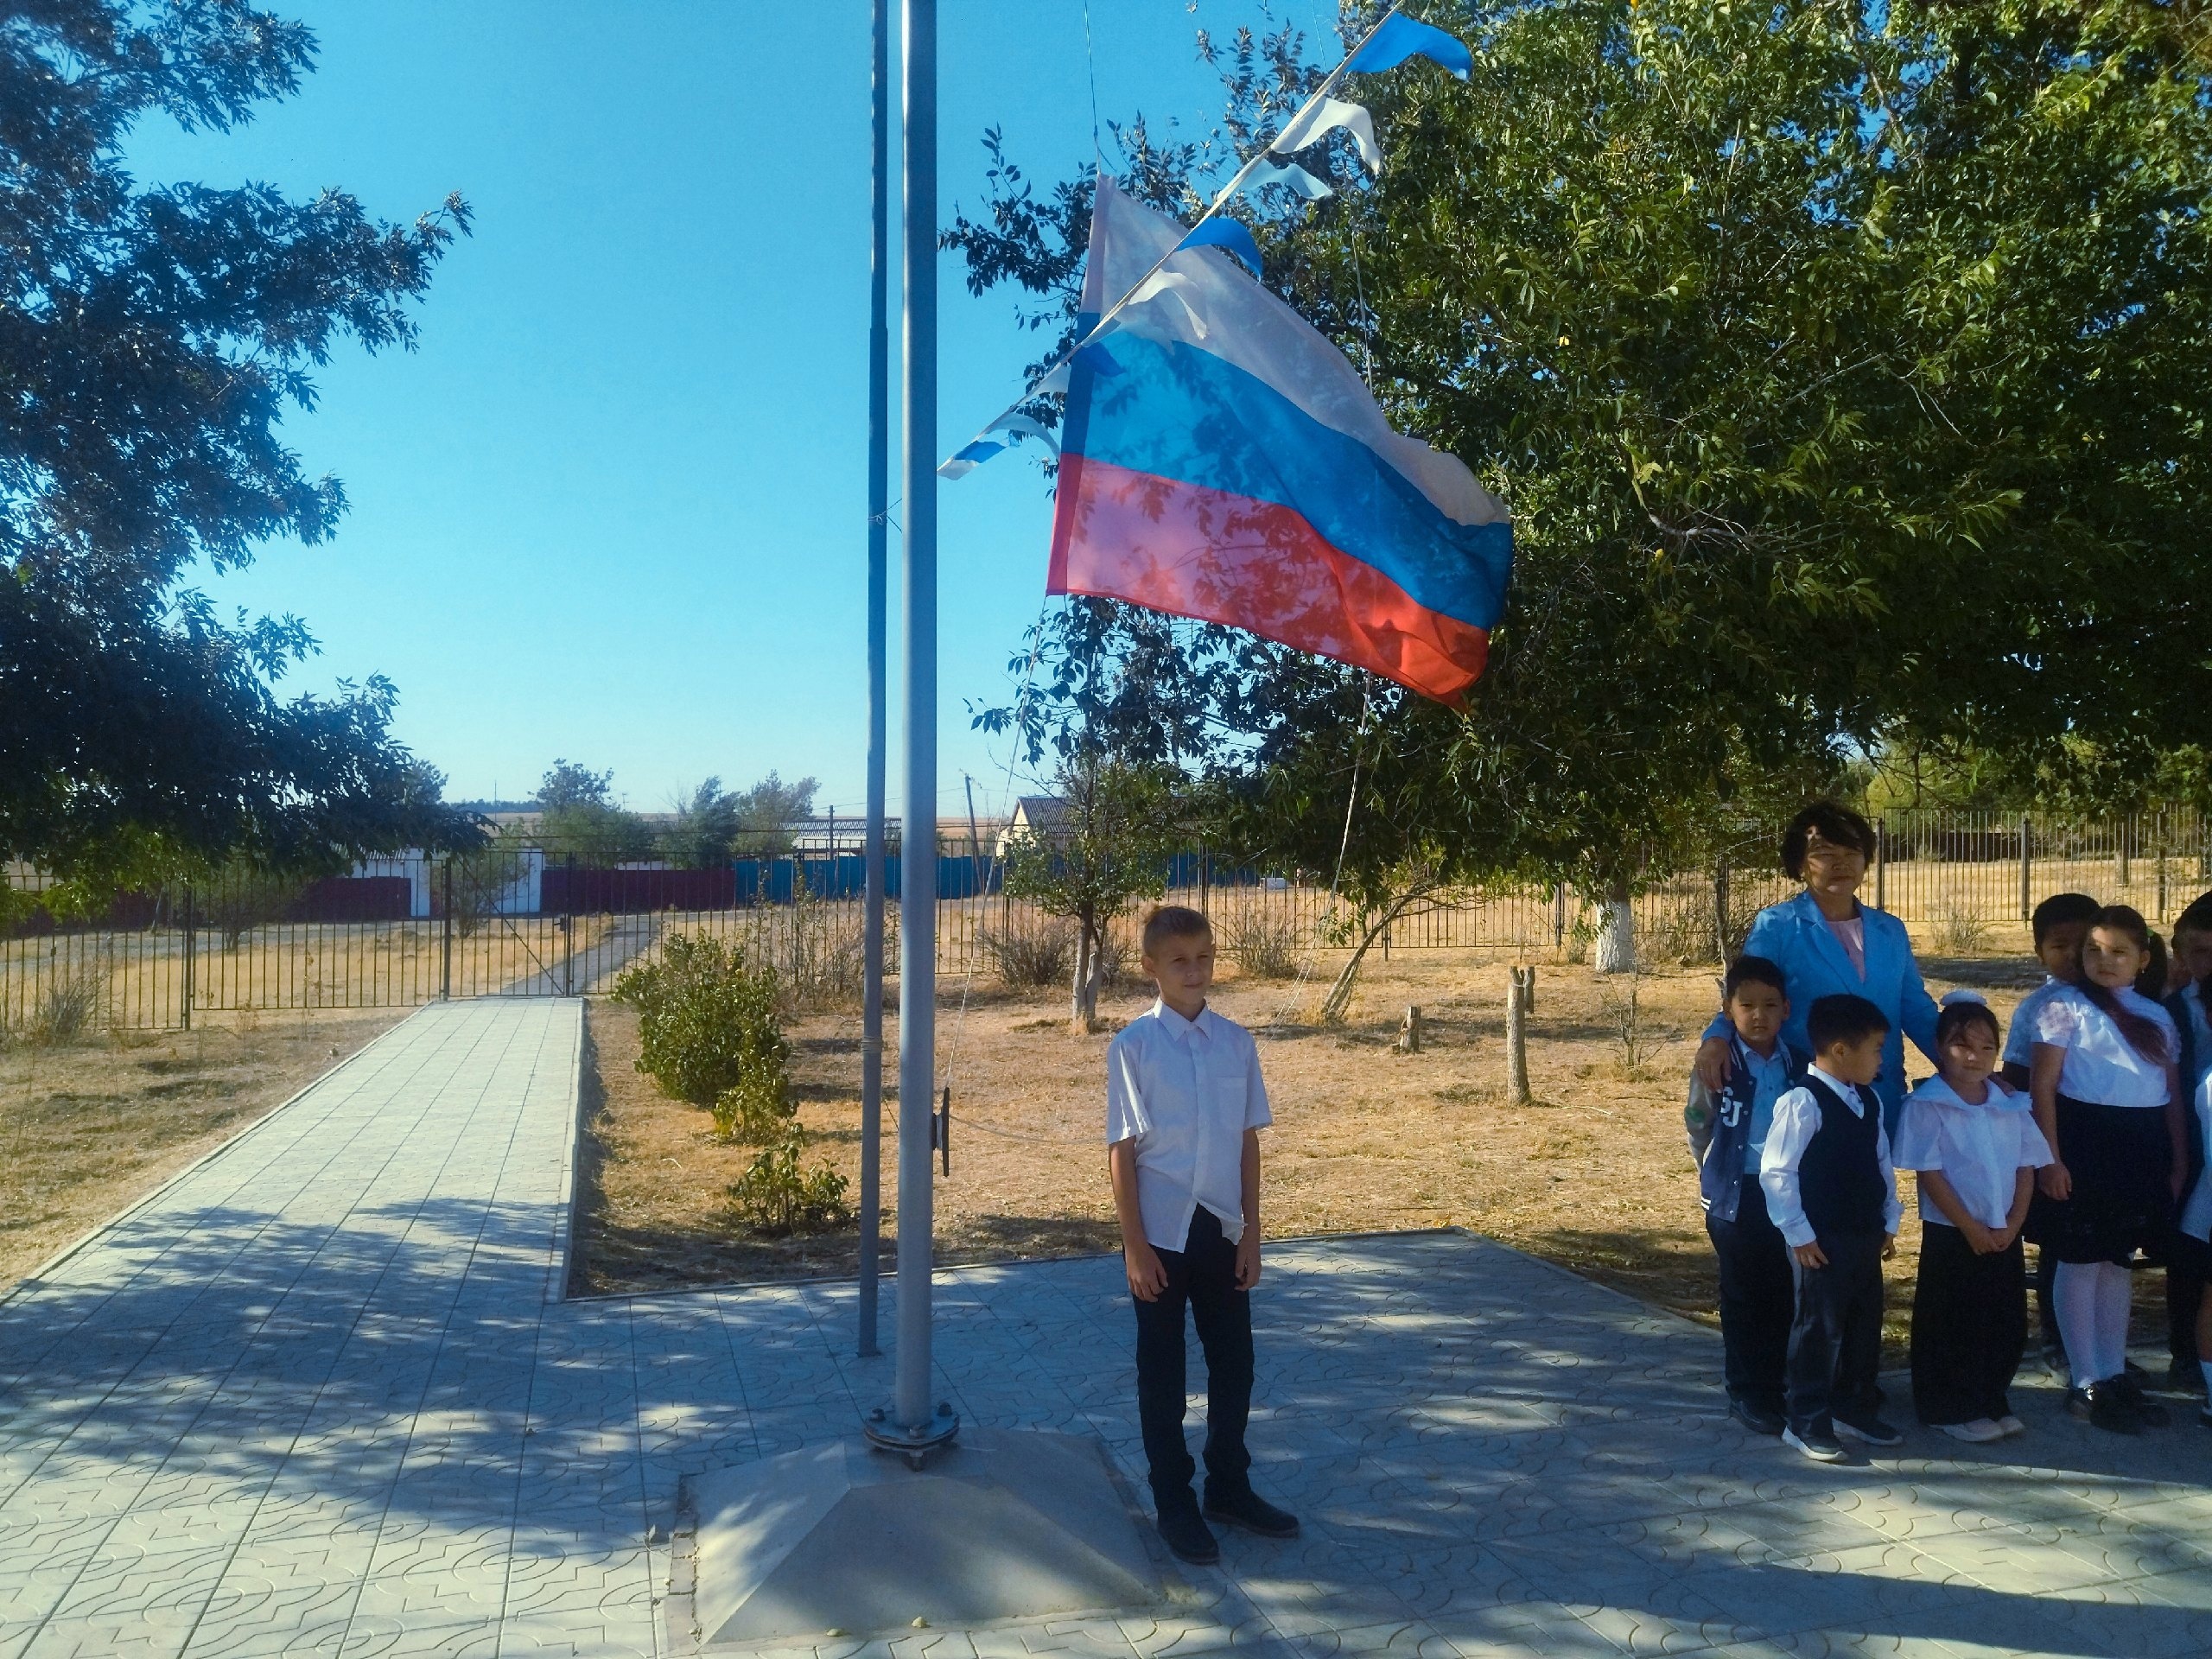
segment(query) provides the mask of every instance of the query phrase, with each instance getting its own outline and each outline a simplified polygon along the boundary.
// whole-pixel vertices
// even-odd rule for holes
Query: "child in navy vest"
[[[1770,1219],[1759,1177],[1761,1156],[1778,1098],[1802,1081],[1807,1058],[1779,1036],[1789,1012],[1782,969],[1766,958],[1745,956],[1731,965],[1723,982],[1723,1008],[1732,1028],[1728,1077],[1720,1090],[1709,1090],[1694,1069],[1685,1119],[1700,1172],[1700,1200],[1717,1260],[1726,1386],[1732,1415],[1752,1432],[1774,1436],[1783,1433],[1786,1354],[1794,1308],[1792,1265],[1787,1246]]]
[[[1770,1217],[1791,1249],[1796,1306],[1788,1350],[1784,1441],[1816,1460],[1833,1463],[1845,1457],[1844,1437],[1878,1447],[1897,1445],[1904,1437],[1878,1416],[1877,1388],[1883,1298],[1882,1261],[1892,1254],[1901,1212],[1878,1101],[1870,1088],[1878,1073],[1890,1021],[1864,997],[1845,995],[1817,998],[1807,1015],[1814,1058],[1803,1084],[1778,1100],[1759,1166]]]

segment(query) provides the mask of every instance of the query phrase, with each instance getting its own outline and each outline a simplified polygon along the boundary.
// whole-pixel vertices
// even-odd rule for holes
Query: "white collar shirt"
[[[1802,1159],[1821,1126],[1821,1106],[1810,1089],[1801,1085],[1784,1093],[1776,1103],[1772,1123],[1764,1145],[1759,1173],[1770,1219],[1792,1247],[1816,1242],[1816,1233],[1804,1210],[1800,1179]],[[1881,1124],[1878,1099],[1874,1114],[1878,1175],[1884,1190],[1883,1220],[1885,1231],[1893,1236],[1898,1230],[1902,1217],[1888,1138]],[[1808,1068],[1808,1080],[1816,1078],[1838,1096],[1855,1117],[1865,1119],[1867,1109],[1860,1088],[1837,1078],[1816,1065]]]
[[[2167,1065],[2145,1058],[2134,1048],[2115,1022],[2077,988],[2069,984],[2038,1009],[2035,1041],[2065,1050],[2057,1091],[2077,1101],[2117,1107],[2146,1109],[2167,1104]],[[2178,1054],[2178,1035],[2165,1008],[2131,988],[2124,986],[2113,993],[2120,1004],[2158,1026],[2164,1035],[2168,1056]]]
[[[1896,1167],[1922,1172],[1940,1171],[1969,1214],[1986,1227],[1998,1228],[2005,1224],[2015,1194],[2018,1169],[2050,1164],[2050,1150],[2035,1122],[2025,1094],[2007,1096],[1993,1081],[1986,1084],[1986,1097],[1980,1106],[1967,1102],[1939,1076],[1921,1084],[1904,1103],[1894,1154]],[[1950,1225],[1922,1185],[1917,1212],[1923,1224]]]
[[[1158,1249],[1182,1251],[1200,1205],[1219,1219],[1224,1237],[1236,1243],[1243,1231],[1242,1178],[1244,1132],[1272,1122],[1254,1037],[1244,1027],[1205,1007],[1192,1021],[1160,1001],[1116,1035],[1107,1052],[1107,1145],[1135,1140],[1137,1196],[1146,1237]]]

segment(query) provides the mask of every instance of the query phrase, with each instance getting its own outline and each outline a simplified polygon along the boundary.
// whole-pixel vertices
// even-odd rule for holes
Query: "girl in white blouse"
[[[1894,1153],[1896,1166],[1917,1171],[1922,1245],[1911,1323],[1911,1378],[1916,1408],[1922,1421],[1959,1440],[1983,1443],[2024,1430],[2006,1396],[2024,1348],[2026,1332],[2025,1271],[2020,1235],[2034,1187],[2034,1171],[2051,1160],[2024,1096],[2007,1094],[1990,1080],[1999,1061],[1999,1030],[1993,1011],[1974,992],[1954,991],[1944,997],[1936,1027],[1941,1075],[1920,1084],[1904,1103]]]
[[[2150,956],[2148,925],[2133,907],[2114,905],[2100,911],[2086,934],[2077,981],[2040,1009],[2031,1063],[2031,1090],[2037,1122],[2054,1156],[2039,1174],[2027,1235],[2054,1255],[2053,1298],[2073,1376],[2069,1410],[2098,1427],[2127,1433],[2165,1421],[2167,1414],[2126,1377],[2125,1356],[2131,1297],[2128,1268],[2139,1250],[2157,1249],[2164,1240],[2187,1166],[2184,1111],[2177,1071],[2179,1038],[2167,1011],[2133,987]]]

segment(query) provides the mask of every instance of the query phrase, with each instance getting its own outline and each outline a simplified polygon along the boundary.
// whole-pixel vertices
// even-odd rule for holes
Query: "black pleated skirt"
[[[2071,1177],[2072,1192],[2067,1200],[2054,1200],[2037,1191],[2023,1232],[2061,1262],[2127,1262],[2140,1250],[2156,1255],[2166,1240],[2173,1206],[2170,1185],[2172,1146],[2164,1109],[2120,1107],[2081,1101],[2062,1095],[2056,1100],[2059,1144],[2055,1150]]]

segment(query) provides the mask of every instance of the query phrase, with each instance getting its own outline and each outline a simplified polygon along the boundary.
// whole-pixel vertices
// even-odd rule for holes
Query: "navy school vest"
[[[1821,1124],[1800,1160],[1800,1198],[1807,1218],[1817,1236],[1880,1234],[1884,1230],[1885,1200],[1878,1156],[1879,1103],[1861,1093],[1862,1112],[1854,1114],[1848,1104],[1818,1077],[1808,1074],[1803,1082],[1821,1109]]]

